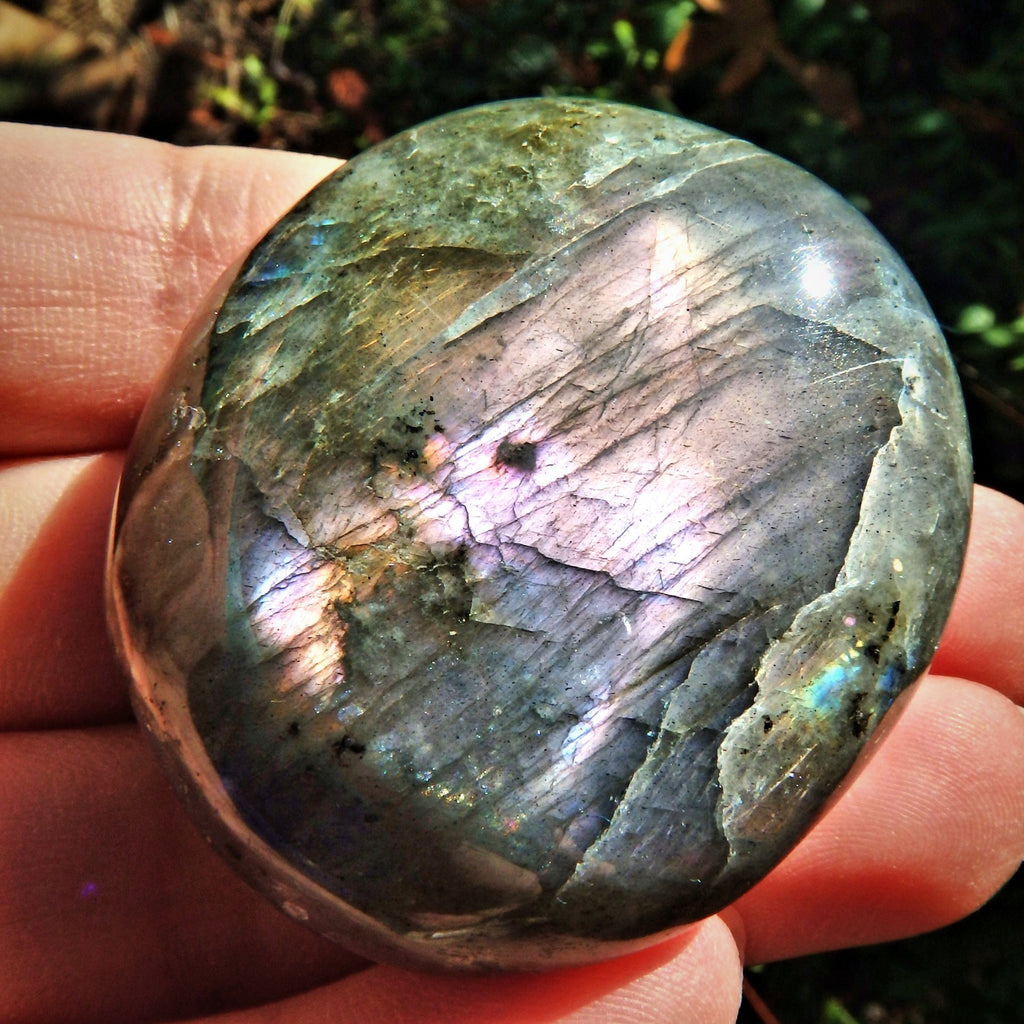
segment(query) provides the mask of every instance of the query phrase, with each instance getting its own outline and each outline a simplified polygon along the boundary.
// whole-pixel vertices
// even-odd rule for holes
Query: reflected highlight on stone
[[[860,215],[807,173],[722,133],[649,111],[574,99],[507,102],[451,115],[400,135],[336,172],[287,215],[251,254],[211,324],[200,319],[146,412],[121,486],[109,575],[111,624],[135,683],[137,707],[202,828],[251,881],[296,917],[377,957],[448,966],[534,968],[614,956],[721,908],[765,874],[790,849],[843,778],[889,705],[930,661],[958,578],[969,514],[970,464],[960,392],[940,332],[907,269]]]

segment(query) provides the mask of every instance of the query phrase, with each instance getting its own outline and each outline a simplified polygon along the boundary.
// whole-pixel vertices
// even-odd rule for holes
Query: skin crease
[[[316,1021],[473,1022],[734,1021],[740,1002],[741,964],[905,936],[953,921],[979,906],[1014,872],[1024,855],[1024,715],[1024,545],[1024,506],[979,488],[964,580],[932,674],[915,687],[883,728],[886,737],[800,845],[771,875],[730,909],[664,944],[619,961],[537,976],[467,977],[419,974],[367,963],[289,921],[244,885],[205,846],[179,808],[130,716],[126,681],[116,666],[102,621],[102,575],[108,522],[124,447],[155,375],[216,280],[293,202],[335,166],[334,161],[288,154],[224,149],[181,150],[141,140],[24,126],[0,126],[0,457],[0,847],[0,1020],[11,1022],[98,1022],[215,1019],[233,1024]]]

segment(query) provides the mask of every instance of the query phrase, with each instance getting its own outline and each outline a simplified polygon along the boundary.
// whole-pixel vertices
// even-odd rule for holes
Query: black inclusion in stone
[[[496,455],[496,464],[524,472],[531,472],[536,468],[537,458],[537,446],[531,442],[516,442],[507,438],[499,444]]]

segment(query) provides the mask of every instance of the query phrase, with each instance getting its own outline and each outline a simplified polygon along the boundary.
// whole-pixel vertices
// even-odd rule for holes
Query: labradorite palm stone
[[[111,621],[134,682],[137,709],[206,835],[291,915],[376,956],[426,965],[531,968],[610,957],[718,910],[763,877],[792,847],[840,783],[891,703],[931,660],[958,578],[969,515],[970,467],[962,401],[942,335],[904,264],[857,212],[809,174],[736,138],[653,111],[577,100],[531,100],[484,106],[415,127],[352,161],[315,189],[257,245],[211,318],[200,317],[150,404],[129,457],[116,516],[110,577]]]

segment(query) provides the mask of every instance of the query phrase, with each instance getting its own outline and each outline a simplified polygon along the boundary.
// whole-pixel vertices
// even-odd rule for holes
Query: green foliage
[[[236,86],[210,84],[205,87],[204,94],[225,111],[254,127],[262,127],[271,123],[277,115],[278,83],[268,72],[262,60],[255,54],[250,53],[241,60],[242,75],[240,84]]]
[[[858,1019],[848,1012],[839,1000],[833,997],[829,997],[825,1002],[822,1013],[822,1024],[859,1024]]]
[[[1012,350],[1015,354],[1011,362],[1011,369],[1024,369],[1024,316],[1020,316],[1007,323],[998,322],[996,312],[990,307],[980,303],[972,303],[962,309],[956,325],[957,330],[966,337],[992,349],[1003,350]]]

